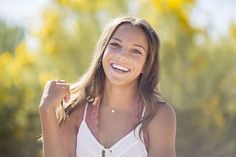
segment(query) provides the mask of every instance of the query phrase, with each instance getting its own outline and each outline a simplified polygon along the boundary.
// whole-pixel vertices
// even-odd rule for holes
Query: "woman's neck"
[[[101,103],[105,105],[109,105],[110,107],[119,108],[126,109],[124,108],[129,108],[134,102],[137,99],[138,95],[138,87],[136,84],[136,83],[132,85],[126,86],[116,86],[106,82],[104,88],[103,94],[102,97],[102,101]]]

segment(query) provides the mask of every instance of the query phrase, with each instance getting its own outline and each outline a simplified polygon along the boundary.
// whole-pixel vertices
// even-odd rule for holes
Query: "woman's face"
[[[106,81],[109,81],[111,84],[120,86],[124,85],[128,85],[133,83],[137,83],[138,77],[142,71],[146,60],[148,49],[148,43],[147,38],[144,32],[138,27],[127,24],[123,24],[117,28],[110,40],[106,48],[102,59],[102,63],[103,67],[106,77]]]

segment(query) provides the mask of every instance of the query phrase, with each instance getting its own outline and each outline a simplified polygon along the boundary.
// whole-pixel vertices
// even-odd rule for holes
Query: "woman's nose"
[[[123,60],[128,60],[129,56],[128,50],[124,48],[120,49],[120,53],[119,51],[117,58],[118,57]]]

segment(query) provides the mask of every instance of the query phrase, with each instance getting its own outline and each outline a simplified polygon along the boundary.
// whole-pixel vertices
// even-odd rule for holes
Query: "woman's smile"
[[[127,73],[131,71],[131,69],[125,66],[115,63],[112,63],[110,64],[112,69],[115,71],[121,73],[119,72],[123,73]]]

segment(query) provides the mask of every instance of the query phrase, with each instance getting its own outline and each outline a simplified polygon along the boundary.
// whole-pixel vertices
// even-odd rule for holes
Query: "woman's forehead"
[[[134,42],[136,44],[142,45],[147,51],[148,43],[147,37],[144,31],[140,27],[131,25],[132,24],[121,24],[116,30],[112,36],[111,39],[113,39],[115,38],[120,40],[124,42]]]

